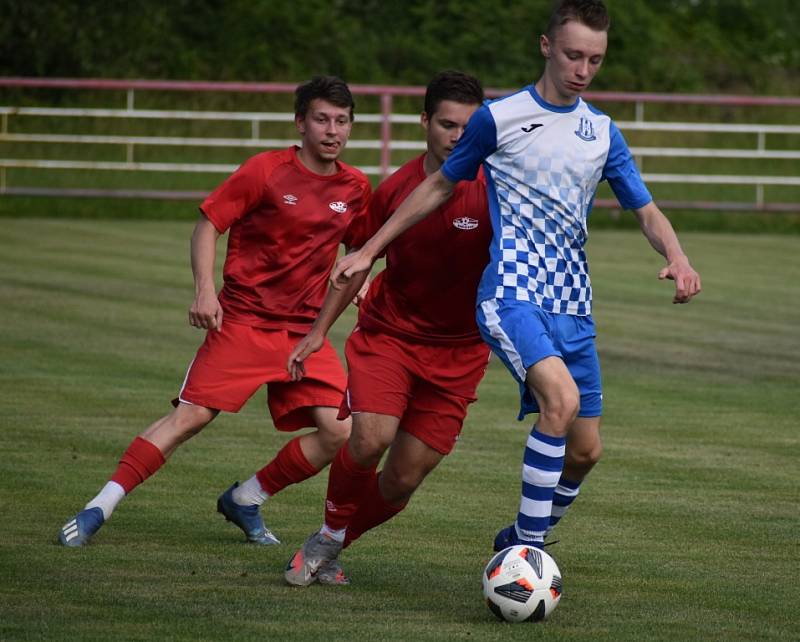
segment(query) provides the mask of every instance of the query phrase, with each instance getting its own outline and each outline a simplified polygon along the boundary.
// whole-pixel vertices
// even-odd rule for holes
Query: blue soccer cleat
[[[105,521],[102,510],[98,507],[94,507],[81,511],[64,525],[59,533],[59,541],[63,546],[70,547],[81,547],[88,543],[89,539],[98,531]]]
[[[560,540],[555,540],[541,544],[536,542],[530,542],[522,540],[517,536],[515,524],[511,525],[500,530],[496,535],[492,549],[496,552],[502,551],[506,548],[519,544],[541,548],[556,544]]]
[[[497,534],[494,540],[493,551],[498,552],[510,547],[520,543],[516,533],[515,524],[511,524],[511,525],[500,530]]]
[[[243,506],[236,503],[233,498],[233,491],[240,484],[236,482],[219,497],[217,503],[217,511],[223,515],[226,519],[236,525],[245,533],[248,542],[263,545],[271,545],[280,544],[280,540],[265,526],[257,505],[249,505]]]

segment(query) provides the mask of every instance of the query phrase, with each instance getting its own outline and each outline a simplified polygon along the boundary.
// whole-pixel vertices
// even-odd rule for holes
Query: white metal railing
[[[198,198],[197,191],[115,190],[96,188],[51,188],[9,184],[6,169],[18,169],[199,173],[231,173],[238,164],[205,162],[157,162],[137,161],[137,150],[150,146],[262,149],[282,148],[298,142],[295,138],[261,138],[262,123],[292,124],[293,113],[278,112],[135,109],[134,87],[127,84],[147,83],[146,88],[182,89],[181,83],[166,83],[163,88],[150,81],[97,81],[101,86],[114,83],[127,88],[125,109],[0,106],[0,144],[99,145],[119,146],[124,152],[124,160],[84,160],[41,158],[0,158],[0,194],[39,194],[133,196],[142,195],[170,198]],[[756,137],[754,145],[723,149],[679,146],[632,146],[631,151],[643,165],[643,176],[647,182],[657,183],[754,186],[756,195],[751,203],[742,202],[742,208],[759,209],[800,210],[799,203],[769,203],[764,200],[764,187],[769,186],[800,187],[800,171],[751,174],[709,174],[648,172],[645,158],[695,158],[782,161],[800,160],[800,149],[769,149],[767,137],[800,135],[800,125],[748,124],[645,121],[643,102],[676,102],[676,97],[628,94],[596,94],[590,98],[598,100],[635,101],[635,120],[616,122],[622,131],[749,135]],[[32,132],[13,131],[16,118],[35,117],[60,120],[72,118],[184,121],[250,122],[250,136],[236,137],[177,136]],[[423,88],[361,87],[362,93],[381,94],[382,113],[358,113],[356,122],[381,124],[381,138],[351,138],[347,148],[381,151],[380,165],[358,165],[367,174],[384,175],[397,168],[388,162],[392,151],[424,150],[423,140],[404,140],[391,136],[391,124],[419,123],[419,114],[402,114],[391,111],[391,95],[421,95]],[[726,104],[747,104],[747,100],[766,105],[783,105],[793,99],[761,99],[728,97]],[[711,96],[681,101],[719,103],[723,97]],[[715,207],[715,202],[681,203],[686,208]],[[185,83],[196,89],[198,85],[220,88],[218,83]],[[272,87],[277,91],[288,92],[291,86]],[[237,86],[231,91],[246,91],[250,85]],[[82,82],[63,80],[63,87]]]

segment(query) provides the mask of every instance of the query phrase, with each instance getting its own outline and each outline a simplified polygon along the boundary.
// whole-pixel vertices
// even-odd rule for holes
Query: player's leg
[[[530,367],[526,382],[540,409],[539,417],[528,438],[525,449],[522,470],[522,490],[519,510],[515,526],[516,536],[519,542],[542,547],[549,524],[554,494],[563,470],[566,445],[566,434],[578,411],[579,399],[577,387],[562,360],[557,357],[548,357]]]
[[[346,548],[364,533],[391,519],[405,508],[412,495],[431,471],[437,466],[444,456],[410,433],[400,430],[395,438],[381,472],[371,477],[361,501],[347,528],[343,547]]]
[[[348,441],[337,453],[331,465],[325,504],[325,519],[321,529],[311,535],[289,561],[285,573],[285,579],[290,585],[307,586],[318,579],[317,574],[320,568],[336,560],[342,548],[349,522],[356,512],[368,485],[385,450],[392,442],[396,434],[399,421],[397,417],[372,413],[358,413],[353,416],[352,432]]]
[[[602,387],[600,369],[595,343],[596,330],[591,317],[573,317],[562,315],[556,319],[556,345],[562,353],[566,364],[580,392],[580,410],[568,433],[564,469],[554,495],[548,533],[552,530],[579,494],[582,482],[600,458],[602,451],[600,428],[602,409]]]
[[[273,459],[242,484],[235,483],[218,499],[218,511],[244,531],[249,542],[268,545],[281,542],[264,523],[259,511],[264,502],[290,485],[300,483],[315,475],[328,465],[349,434],[351,422],[350,418],[337,419],[338,408],[314,407],[307,410],[318,429],[292,439],[277,453]]]
[[[578,496],[582,482],[599,460],[602,453],[602,444],[600,436],[600,427],[601,417],[577,417],[570,430],[567,439],[564,468],[553,497],[553,504],[547,533],[549,534],[564,515],[570,506]]]
[[[341,407],[340,417],[352,414],[353,422],[352,431],[347,444],[338,451],[331,465],[325,507],[325,518],[322,528],[308,538],[301,549],[291,559],[284,574],[289,584],[305,586],[319,579],[316,571],[336,560],[342,547],[348,525],[354,515],[382,455],[394,439],[410,396],[412,377],[405,366],[403,345],[383,335],[358,329],[348,338],[345,348],[348,365],[347,393]]]
[[[243,530],[249,542],[268,545],[280,543],[277,537],[266,527],[259,511],[264,502],[290,485],[300,483],[316,474],[329,464],[335,454],[348,437],[351,423],[349,418],[337,419],[338,409],[343,397],[346,380],[344,370],[334,349],[328,342],[306,361],[306,377],[298,382],[289,382],[285,364],[296,337],[282,331],[258,331],[255,338],[259,349],[263,380],[268,382],[268,406],[275,426],[279,431],[291,432],[307,427],[314,427],[312,432],[294,438],[284,445],[272,459],[242,484],[236,482],[219,497],[217,507],[219,512]]]
[[[485,372],[490,352],[487,346],[481,342],[452,346],[409,344],[406,349],[406,367],[415,374],[408,403],[400,424],[400,429],[391,446],[380,475],[372,478],[359,507],[347,529],[345,547],[364,533],[392,518],[404,508],[412,495],[428,475],[454,447],[461,432],[469,405],[476,400],[477,387]]]
[[[580,399],[576,384],[553,341],[555,326],[554,315],[545,312],[532,303],[500,300],[487,300],[480,304],[477,317],[478,325],[484,339],[503,362],[520,385],[521,405],[520,420],[529,412],[539,412],[539,417],[527,439],[522,468],[522,490],[517,520],[513,525],[500,531],[495,539],[495,548],[499,550],[518,541],[541,547],[549,521],[554,491],[563,469],[566,435],[578,412]]]
[[[110,517],[120,501],[159,469],[178,446],[196,434],[218,414],[217,410],[180,402],[173,411],[155,422],[133,440],[123,454],[117,467],[111,478],[96,496],[74,517],[63,526],[59,534],[59,542],[65,546],[76,547],[84,545]]]

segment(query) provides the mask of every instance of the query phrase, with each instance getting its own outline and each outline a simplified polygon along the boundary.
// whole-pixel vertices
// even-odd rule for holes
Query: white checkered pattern
[[[593,197],[601,178],[610,143],[610,118],[593,113],[581,100],[572,111],[552,111],[538,104],[528,92],[489,104],[497,128],[498,150],[486,159],[489,178],[494,182],[499,214],[501,247],[496,262],[497,272],[493,296],[534,302],[548,312],[584,315],[591,314],[591,287],[584,245],[587,239],[587,218]],[[575,133],[581,118],[591,121],[595,139],[587,142]],[[531,132],[522,131],[527,123],[543,124]]]

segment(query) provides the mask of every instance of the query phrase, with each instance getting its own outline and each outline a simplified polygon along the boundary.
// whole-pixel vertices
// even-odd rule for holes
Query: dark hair
[[[485,98],[482,86],[479,80],[473,76],[459,71],[451,70],[439,72],[428,84],[425,95],[424,108],[425,113],[430,117],[434,114],[442,100],[450,100],[465,104],[481,104]]]
[[[322,99],[338,107],[349,108],[350,112],[350,118],[352,122],[355,104],[349,88],[343,80],[334,76],[315,76],[309,81],[298,86],[295,91],[295,115],[301,118],[305,117],[312,101],[316,99]]]
[[[556,30],[570,21],[576,21],[596,31],[608,31],[610,24],[609,15],[603,0],[560,0],[555,6],[545,33],[550,40],[554,39]]]

